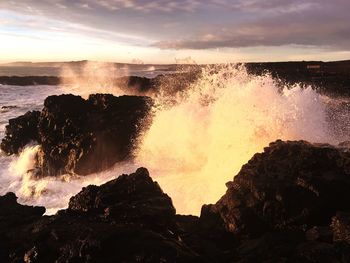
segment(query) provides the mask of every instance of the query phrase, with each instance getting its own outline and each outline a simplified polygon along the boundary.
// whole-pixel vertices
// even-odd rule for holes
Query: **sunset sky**
[[[138,60],[147,63],[174,63],[177,59],[192,58],[187,60],[199,63],[298,60],[339,60],[350,59],[350,0],[216,0],[148,0],[0,0],[0,62],[21,61],[59,61],[88,59],[92,60],[130,62]]]

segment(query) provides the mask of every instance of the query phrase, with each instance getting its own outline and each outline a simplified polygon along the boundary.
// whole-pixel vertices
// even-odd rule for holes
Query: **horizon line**
[[[236,62],[229,62],[207,63],[141,63],[123,62],[111,61],[85,60],[72,60],[44,61],[18,61],[4,62],[0,62],[0,66],[4,66],[12,64],[17,64],[26,63],[31,64],[52,63],[85,63],[89,62],[98,63],[119,64],[136,65],[142,66],[143,65],[167,65],[171,66],[176,65],[193,65],[191,66],[198,65],[209,65],[232,64],[243,64],[266,63],[293,63],[297,62],[302,63],[302,62],[306,63],[311,62],[325,63],[338,62],[350,62],[350,57],[349,59],[335,60],[288,60],[282,61],[284,60],[268,61],[258,61]]]

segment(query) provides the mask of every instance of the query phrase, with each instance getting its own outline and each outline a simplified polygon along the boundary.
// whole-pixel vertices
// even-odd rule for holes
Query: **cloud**
[[[210,25],[204,28],[201,33],[190,37],[158,41],[151,45],[163,49],[200,49],[223,48],[236,48],[262,46],[273,46],[294,45],[311,46],[346,50],[350,50],[350,17],[347,10],[350,10],[350,2],[341,0],[337,0],[328,3],[317,1],[304,2],[298,1],[278,1],[274,0],[260,1],[248,1],[240,4],[237,2],[234,8],[247,9],[251,12],[256,11],[260,11],[275,4],[273,8],[268,8],[269,12],[274,9],[274,16],[264,16],[249,22],[219,24],[214,26]],[[217,0],[219,3],[223,0]]]
[[[230,7],[241,11],[258,12],[262,11],[270,13],[273,12],[288,13],[292,12],[305,10],[314,7],[318,6],[320,1],[318,0],[264,0],[266,1],[260,0],[240,0],[232,1],[220,0],[216,0],[217,3],[223,6]]]
[[[112,10],[129,9],[149,13],[149,12],[158,11],[166,12],[183,11],[193,12],[200,4],[200,2],[195,0],[180,0],[176,1],[168,0],[147,0],[149,1],[143,0],[112,0],[96,1],[90,0],[93,4],[99,6]]]
[[[320,0],[233,0],[77,0],[73,1],[69,0],[28,0],[24,1],[20,0],[13,0],[11,1],[0,1],[0,8],[15,10],[22,12],[27,12],[40,14],[51,13],[57,9],[65,9],[67,12],[79,10],[84,13],[94,9],[97,12],[103,10],[113,12],[126,10],[147,13],[164,13],[195,12],[201,10],[208,12],[212,9],[227,11],[258,12],[291,12],[310,8],[319,4]]]
[[[3,34],[15,36],[19,36],[38,39],[55,40],[67,37],[74,37],[82,39],[96,41],[96,40],[105,41],[118,41],[118,43],[133,44],[137,45],[141,43],[150,43],[149,40],[142,38],[142,36],[136,36],[100,29],[80,24],[63,21],[55,20],[39,16],[24,14],[20,14],[16,12],[6,11],[0,11],[0,33]]]
[[[28,0],[24,1],[20,0],[0,1],[0,11],[15,12],[21,15],[37,16],[41,20],[45,18],[69,24],[77,24],[87,27],[105,31],[106,33],[105,38],[107,38],[115,33],[119,34],[139,36],[150,39],[156,38],[172,34],[167,28],[161,25],[175,25],[178,18],[181,22],[181,14],[185,15],[194,13],[200,5],[200,0],[179,0],[175,1],[169,0],[72,0]]]
[[[244,47],[297,45],[311,46],[341,50],[350,50],[350,4],[349,0],[201,0],[73,0],[12,0],[10,1],[0,1],[0,9],[18,13],[16,20],[4,19],[0,11],[0,26],[9,29],[16,28],[16,33],[28,30],[39,30],[39,35],[43,29],[54,33],[63,33],[81,34],[94,38],[100,38],[112,41],[124,41],[134,44],[172,50],[189,49],[239,48]],[[32,17],[30,22],[23,21],[22,15]]]
[[[201,1],[197,0],[176,0],[178,1],[170,0],[77,0],[73,1],[67,0],[40,0],[42,1],[30,0],[25,1],[17,0],[7,1],[0,3],[0,7],[32,12],[36,11],[40,12],[44,12],[56,7],[63,9],[82,9],[80,10],[89,9],[104,9],[109,11],[124,10],[130,10],[148,13],[160,11],[161,12],[175,12],[177,11],[192,12],[200,6]]]

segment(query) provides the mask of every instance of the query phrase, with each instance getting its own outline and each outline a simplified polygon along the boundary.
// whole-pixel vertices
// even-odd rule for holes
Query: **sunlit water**
[[[81,187],[91,184],[101,184],[123,173],[130,173],[140,166],[148,168],[152,176],[171,197],[179,213],[198,214],[202,204],[215,202],[225,192],[225,183],[233,178],[243,164],[249,160],[254,153],[261,151],[268,143],[277,139],[292,140],[302,139],[314,142],[324,142],[335,144],[349,139],[349,115],[345,106],[349,99],[333,99],[319,94],[311,88],[302,89],[297,85],[291,87],[281,86],[270,75],[254,76],[248,75],[244,68],[226,65],[219,67],[210,67],[203,70],[202,77],[195,83],[190,84],[187,90],[169,98],[162,94],[156,95],[157,109],[151,128],[147,131],[136,153],[136,158],[133,162],[119,163],[107,171],[80,178],[65,176],[35,180],[26,172],[31,169],[38,146],[30,145],[17,157],[0,156],[0,195],[12,190],[16,193],[21,203],[43,205],[52,213],[67,206],[70,197],[80,191]],[[70,92],[84,95],[95,92],[101,92],[101,87],[90,82],[82,86],[82,79],[77,79],[76,85],[65,87],[46,86],[24,87],[0,86],[0,106],[11,105],[18,107],[4,110],[0,115],[1,137],[8,119],[24,113],[28,110],[40,109],[45,97],[51,94],[58,94]],[[121,90],[116,87],[108,87],[108,92],[120,95]]]

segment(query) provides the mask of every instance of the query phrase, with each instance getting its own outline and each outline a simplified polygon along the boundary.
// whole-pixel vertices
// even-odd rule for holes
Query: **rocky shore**
[[[10,193],[0,198],[0,262],[311,262],[350,262],[350,190],[350,152],[346,145],[336,147],[328,145],[317,145],[302,141],[276,141],[265,148],[264,152],[255,154],[227,186],[227,193],[215,204],[202,206],[201,217],[177,215],[171,200],[152,179],[145,168],[140,168],[133,174],[120,176],[100,186],[88,186],[70,199],[69,207],[52,216],[43,216],[45,209],[41,207],[31,207],[19,205],[14,194]]]
[[[350,262],[350,142],[345,142],[337,146],[325,144],[312,144],[305,141],[278,141],[272,143],[261,153],[255,154],[227,184],[227,192],[214,204],[203,204],[200,216],[182,215],[177,214],[171,199],[152,178],[146,168],[141,168],[129,175],[116,175],[115,179],[100,186],[90,185],[71,198],[67,209],[61,210],[51,216],[45,216],[45,207],[34,207],[18,204],[14,192],[0,197],[0,262],[203,262]],[[72,95],[51,96],[46,99],[42,111],[32,111],[9,121],[0,149],[8,155],[17,154],[29,143],[33,141],[40,145],[34,172],[37,176],[54,176],[64,174],[74,174],[85,175],[106,169],[118,162],[130,159],[137,146],[137,142],[152,120],[153,99],[143,96],[115,96],[108,94],[93,94],[87,99]]]
[[[6,134],[0,145],[2,151],[9,155],[18,154],[21,149],[30,142],[35,142],[41,146],[36,158],[36,175],[44,175],[53,176],[67,173],[85,175],[104,170],[119,161],[124,161],[131,157],[133,151],[137,144],[138,137],[148,125],[152,116],[151,110],[153,102],[150,98],[138,96],[122,96],[118,97],[108,94],[93,94],[86,100],[78,96],[70,95],[50,96],[45,100],[43,110],[28,112],[22,116],[10,120],[6,128]]]
[[[190,82],[196,80],[200,67],[188,73],[171,74],[167,75],[162,75],[152,78],[134,76],[120,77],[113,79],[108,79],[108,85],[120,88],[125,94],[134,95],[147,95],[157,91],[157,93],[162,86],[167,87],[167,92],[183,90],[187,87]],[[0,76],[0,85],[28,86],[45,85],[70,85],[75,84],[76,79],[67,77],[68,78],[63,78],[55,76]],[[94,81],[103,83],[107,80],[103,79],[99,80],[97,79]]]
[[[349,73],[350,67],[350,60],[345,61],[336,61],[332,62],[312,61],[288,62],[245,63],[248,73],[260,76],[268,72],[275,78],[290,85],[299,84],[304,86],[311,85],[320,92],[334,96],[350,96],[350,77]],[[170,68],[174,71],[179,71],[183,73],[160,75],[154,78],[150,78],[134,76],[116,78],[112,81],[114,85],[119,87],[129,94],[145,94],[156,91],[163,85],[174,90],[180,90],[186,88],[190,82],[195,80],[201,71],[202,66],[192,65],[172,65]],[[69,84],[75,81],[68,78],[62,79],[56,76],[0,76],[0,84],[9,85],[18,85],[22,86],[33,85],[50,85]],[[172,85],[165,85],[168,83]]]

